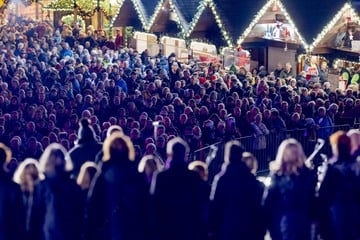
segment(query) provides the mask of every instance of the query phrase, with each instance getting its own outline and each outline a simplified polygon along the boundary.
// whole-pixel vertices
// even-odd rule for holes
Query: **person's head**
[[[183,139],[179,137],[175,137],[168,142],[166,151],[167,155],[167,161],[168,167],[172,167],[180,165],[184,165],[186,163],[188,155],[190,150],[188,144]]]
[[[45,150],[40,158],[39,162],[40,166],[40,170],[44,173],[46,177],[50,177],[50,178],[58,176],[65,175],[63,174],[69,172],[73,169],[73,165],[71,161],[71,160],[66,157],[66,151],[63,146],[57,143],[51,143]]]
[[[208,179],[208,167],[206,163],[201,161],[192,161],[188,166],[188,168],[189,170],[197,172],[201,178],[202,179],[205,181],[209,180]]]
[[[114,133],[116,132],[123,133],[123,130],[121,126],[117,125],[111,125],[107,130],[106,137],[108,137]]]
[[[83,118],[79,121],[79,125],[80,127],[78,133],[78,144],[82,144],[88,142],[94,141],[95,139],[95,133],[91,125],[90,126],[90,122],[87,118]]]
[[[0,143],[0,174],[4,172],[7,172],[7,166],[6,166],[10,161],[12,157],[12,153],[10,149],[5,145],[2,143]]]
[[[301,145],[297,140],[291,138],[283,141],[279,146],[275,161],[271,162],[270,166],[270,170],[275,173],[281,175],[286,175],[299,174],[299,170],[303,168],[305,165],[306,156],[305,155],[303,149]]]
[[[242,155],[242,160],[245,164],[250,170],[252,174],[256,175],[256,174],[258,167],[258,162],[256,158],[252,153],[248,152],[244,152]]]
[[[153,174],[156,172],[162,171],[164,167],[164,166],[160,159],[153,155],[145,155],[140,161],[138,167],[138,171],[145,174],[149,183],[151,182]]]
[[[360,149],[360,131],[357,129],[354,129],[350,130],[347,134],[348,138],[349,137],[351,141],[351,149],[352,155],[356,150]]]
[[[342,131],[337,131],[330,136],[330,143],[334,157],[336,157],[338,162],[339,161],[348,161],[352,160],[351,155],[351,142],[350,138],[346,135],[346,132]]]
[[[85,190],[90,188],[92,180],[93,180],[96,175],[97,174],[98,174],[100,170],[96,163],[89,161],[87,161],[81,166],[79,174],[77,178],[77,183],[81,188],[81,189]]]
[[[226,143],[225,147],[224,158],[224,162],[227,163],[236,163],[239,161],[241,161],[240,155],[241,157],[244,151],[244,148],[240,142],[236,140],[234,140]]]
[[[287,62],[285,65],[285,69],[288,71],[290,71],[292,67],[290,62]]]
[[[135,157],[133,144],[129,137],[120,132],[116,132],[112,134],[107,138],[106,138],[103,144],[103,153],[104,151],[103,160],[105,162],[111,160],[121,160],[134,161]]]
[[[326,115],[326,111],[325,107],[319,107],[318,109],[318,113],[319,117],[324,117]]]
[[[42,174],[39,169],[39,163],[36,159],[28,158],[21,162],[14,174],[13,178],[14,182],[18,183],[21,187],[22,191],[33,192],[35,183],[39,180],[43,179],[44,176]]]

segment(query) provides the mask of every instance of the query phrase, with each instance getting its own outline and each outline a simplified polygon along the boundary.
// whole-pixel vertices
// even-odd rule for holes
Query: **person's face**
[[[27,130],[30,132],[35,132],[35,124],[33,122],[29,122],[27,125]]]
[[[324,117],[326,113],[327,112],[323,109],[319,109],[319,115],[320,117]]]
[[[44,102],[45,100],[45,93],[39,93],[38,98],[39,102]]]
[[[187,118],[185,114],[181,114],[183,115],[180,115],[179,121],[180,119],[180,124],[185,124],[187,122]]]
[[[255,116],[255,121],[258,125],[262,120],[262,118],[259,114]]]
[[[286,64],[286,70],[289,71],[291,70],[291,65],[290,64]]]
[[[29,181],[36,181],[38,179],[39,173],[37,169],[34,164],[29,164],[29,165],[25,167],[23,176],[24,178],[23,180],[27,181],[31,180]]]
[[[20,144],[18,140],[15,139],[10,142],[10,147],[13,149],[18,149],[20,146]]]
[[[18,120],[19,116],[18,112],[15,112],[15,111],[11,113],[11,119],[14,120]]]

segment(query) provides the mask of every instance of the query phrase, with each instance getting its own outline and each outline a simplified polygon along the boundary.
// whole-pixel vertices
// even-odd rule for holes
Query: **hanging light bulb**
[[[177,17],[175,12],[172,8],[169,13],[169,20],[172,21],[177,22]]]
[[[272,10],[273,12],[277,12],[278,11],[278,7],[277,0],[275,0],[273,5]]]

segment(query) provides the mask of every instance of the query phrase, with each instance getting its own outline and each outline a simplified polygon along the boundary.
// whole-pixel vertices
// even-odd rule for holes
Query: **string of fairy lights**
[[[171,0],[159,0],[150,18],[147,18],[144,7],[139,0],[118,0],[116,4],[118,7],[111,21],[110,25],[113,26],[118,16],[125,1],[131,1],[132,4],[146,32],[150,32],[152,27],[157,20],[159,15],[164,8],[168,7],[173,14],[174,20],[177,22],[182,34],[180,35],[186,38],[190,38],[200,21],[205,10],[209,8],[213,13],[215,20],[226,43],[230,47],[234,47],[233,41],[222,20],[214,0],[202,0],[199,4],[197,11],[190,23],[187,23],[181,13],[176,4]],[[274,7],[279,9],[285,17],[293,29],[300,42],[303,46],[307,53],[311,53],[338,22],[347,14],[353,22],[360,24],[360,20],[359,16],[349,3],[345,3],[344,5],[332,19],[317,36],[311,44],[307,44],[294,23],[281,0],[268,0],[266,4],[259,10],[247,27],[237,40],[236,46],[240,46],[249,35],[259,21],[270,8]],[[73,0],[56,0],[47,5],[52,7],[53,11],[55,7],[57,11],[65,10],[67,11],[73,7]],[[56,4],[61,1],[66,2],[67,3],[61,7]],[[47,9],[52,10],[48,6]]]
[[[291,26],[294,30],[295,33],[298,37],[301,44],[307,49],[307,44],[301,35],[296,27],[296,26],[288,13],[286,9],[280,0],[269,0],[260,10],[255,16],[254,18],[249,25],[241,35],[237,41],[237,44],[240,45],[242,44],[244,40],[248,37],[250,33],[259,21],[264,15],[271,7],[279,7],[280,10],[288,21]]]
[[[212,0],[203,0],[200,4],[198,8],[198,10],[189,26],[188,30],[185,35],[186,37],[190,37],[192,32],[193,32],[201,17],[201,16],[207,7],[209,7],[214,15],[215,16],[215,20],[219,28],[224,39],[228,46],[232,46],[233,44],[228,32],[227,32],[219,14],[218,13],[216,5],[214,1]]]

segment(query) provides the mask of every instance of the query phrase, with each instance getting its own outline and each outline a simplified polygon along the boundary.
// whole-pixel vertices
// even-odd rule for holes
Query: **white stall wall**
[[[284,48],[270,47],[268,49],[268,71],[270,72],[274,70],[277,66],[278,63],[283,63],[281,64],[285,65],[285,63],[290,62],[292,65],[295,72],[296,70],[296,65],[295,58],[296,50],[288,49],[286,50],[288,51],[284,51]]]

